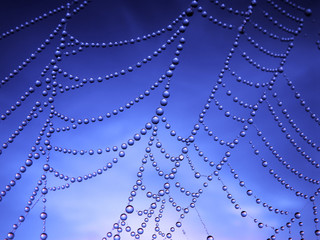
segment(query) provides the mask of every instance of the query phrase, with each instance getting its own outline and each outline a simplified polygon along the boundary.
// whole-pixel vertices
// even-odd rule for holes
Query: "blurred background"
[[[247,11],[251,1],[199,1],[186,30],[168,44],[167,40],[174,36],[186,16],[179,17],[190,5],[190,0],[135,1],[123,0],[113,1],[93,0],[86,4],[75,0],[67,11],[68,1],[13,0],[3,2],[0,9],[1,33],[0,48],[0,78],[2,82],[0,89],[0,132],[1,146],[0,165],[0,238],[5,239],[19,221],[42,174],[48,156],[52,172],[47,172],[46,232],[49,239],[70,240],[85,240],[102,239],[108,232],[117,233],[114,225],[125,210],[150,140],[152,130],[126,149],[124,158],[119,156],[121,145],[134,137],[156,114],[167,80],[154,87],[161,76],[167,73],[174,57],[180,58],[170,80],[170,96],[163,113],[171,127],[167,130],[166,123],[161,121],[151,150],[158,167],[167,174],[175,166],[165,154],[176,157],[184,155],[174,179],[167,180],[160,176],[150,160],[144,165],[143,184],[147,190],[137,190],[132,204],[135,210],[126,221],[136,233],[146,215],[139,216],[138,211],[148,209],[155,200],[146,196],[148,190],[156,194],[166,182],[170,183],[170,193],[161,198],[166,200],[159,225],[163,233],[172,233],[172,239],[184,240],[205,239],[210,235],[219,240],[244,239],[249,240],[266,239],[292,219],[297,211],[302,217],[291,224],[290,232],[287,227],[277,235],[277,239],[301,239],[300,231],[305,231],[304,239],[317,239],[314,206],[319,206],[319,200],[309,201],[320,186],[304,180],[304,176],[319,180],[319,151],[308,142],[320,144],[319,123],[312,114],[319,114],[320,67],[320,1],[277,1],[257,0],[243,34],[239,29],[245,17],[240,13]],[[39,218],[44,206],[40,192],[44,185],[44,180],[33,203],[40,199],[16,230],[14,239],[39,239],[43,229],[43,221]],[[197,120],[219,78],[231,48],[235,49],[229,64],[215,97],[205,115],[204,122],[208,130]],[[277,55],[286,53],[291,41],[293,45],[271,91],[263,85],[274,77],[274,72],[262,71],[262,68],[278,69],[283,58],[267,55],[260,47]],[[140,239],[151,239],[155,232],[155,222],[161,203],[157,203],[155,213],[149,220]],[[196,123],[200,128],[194,138],[199,151],[190,143],[187,154],[182,152],[187,143],[177,140],[178,136],[189,138]],[[45,143],[48,127],[39,141],[38,137],[50,113],[51,104],[56,114],[50,118],[54,131]],[[300,23],[283,14],[282,10],[304,21],[302,30],[297,36],[278,27],[296,30]],[[253,124],[240,122],[251,117],[252,108],[265,93],[267,100],[258,105]],[[213,173],[228,150],[232,154],[219,172],[220,181]],[[28,158],[34,161],[18,181],[14,178]],[[203,191],[195,201],[195,208],[190,206],[193,197],[181,192],[180,186],[191,192]],[[168,201],[171,196],[178,206],[189,210],[184,219],[179,219],[181,213]],[[50,37],[68,10],[71,14],[71,18]],[[97,171],[112,162],[115,157],[119,161],[101,175]],[[186,40],[178,57],[175,53],[181,36]],[[127,233],[124,226],[120,239],[135,239]],[[70,183],[70,177],[82,177],[82,182]],[[240,141],[233,149],[226,145],[236,139]],[[41,20],[29,21],[45,13],[49,16]],[[295,37],[292,41],[271,38],[270,33],[284,39]],[[272,106],[278,119],[270,113],[268,103]],[[30,25],[16,31],[26,20]],[[288,211],[288,214],[275,213],[275,209]],[[238,135],[248,125],[244,138]],[[297,195],[297,191],[307,195],[306,199]],[[244,51],[252,60],[247,60],[242,56]],[[241,217],[241,211],[247,211],[248,217]],[[67,32],[61,45],[62,30]],[[274,156],[278,153],[282,158],[282,163]],[[262,130],[263,136],[259,137],[256,129]],[[240,117],[240,121],[232,120],[233,115]],[[236,203],[227,198],[228,191]],[[182,227],[176,227],[177,220],[182,222]],[[239,181],[245,181],[245,187],[239,186]],[[238,47],[233,46],[238,34]],[[84,180],[89,174],[98,176]],[[212,182],[207,179],[208,175],[214,176]],[[163,145],[159,148],[155,147],[158,141]],[[296,169],[304,175],[293,174]],[[150,96],[144,95],[146,90],[150,90]],[[248,196],[247,190],[252,190],[252,196]],[[277,175],[268,173],[272,168]],[[63,180],[64,176],[70,176],[68,181]],[[158,234],[156,239],[166,239]],[[171,130],[176,132],[175,136],[170,135]],[[227,186],[227,192],[222,189],[223,185]],[[197,171],[202,176],[195,178]],[[68,182],[71,186],[63,190]],[[254,27],[256,23],[263,30]],[[115,108],[119,114],[112,114]],[[57,54],[57,46],[62,47]]]

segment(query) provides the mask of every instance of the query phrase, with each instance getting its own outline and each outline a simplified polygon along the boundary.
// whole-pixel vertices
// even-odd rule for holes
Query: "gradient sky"
[[[196,192],[200,187],[205,191],[196,202],[196,210],[191,208],[183,222],[182,227],[174,232],[172,239],[179,240],[206,239],[209,234],[218,240],[243,239],[247,240],[266,239],[275,232],[269,227],[257,228],[259,222],[278,228],[290,221],[295,212],[301,212],[304,225],[301,229],[296,221],[292,224],[291,237],[298,239],[300,230],[305,230],[305,239],[316,239],[312,202],[296,196],[294,191],[287,190],[268,172],[271,167],[291,186],[311,196],[318,187],[299,178],[286,169],[271,153],[257,135],[254,127],[250,125],[245,137],[239,137],[239,144],[232,150],[228,162],[246,184],[247,189],[240,187],[238,179],[234,179],[226,163],[220,172],[220,177],[242,210],[237,210],[222,189],[222,184],[215,176],[206,189],[202,185],[214,170],[190,145],[188,154],[196,170],[203,175],[199,179],[195,178],[186,158],[182,161],[175,179],[170,181],[170,194],[180,206],[187,207],[191,200],[173,185],[177,181],[188,190]],[[232,14],[207,0],[202,0],[198,2],[207,13],[220,21],[237,26],[230,31],[203,18],[200,12],[196,10],[185,33],[181,35],[160,54],[151,61],[130,73],[101,82],[89,83],[78,89],[58,93],[54,100],[55,110],[64,115],[78,119],[98,117],[119,108],[142,94],[168,70],[175,52],[180,37],[184,37],[186,41],[179,57],[180,61],[170,81],[170,96],[164,114],[172,129],[167,130],[164,123],[160,123],[157,137],[170,155],[179,156],[185,144],[170,135],[170,130],[175,130],[179,136],[189,137],[217,80],[244,17]],[[89,240],[102,239],[119,219],[127,204],[151,135],[150,131],[126,151],[126,156],[121,158],[115,153],[74,155],[50,150],[50,165],[61,173],[76,177],[95,172],[118,156],[119,162],[102,174],[90,180],[72,184],[68,190],[49,191],[46,205],[48,216],[46,227],[48,239],[71,240]],[[320,114],[319,100],[320,84],[320,47],[315,42],[320,39],[320,2],[308,0],[296,2],[313,11],[310,17],[280,0],[275,0],[285,11],[305,20],[302,32],[295,38],[293,47],[284,66],[284,72],[297,88],[291,91],[283,75],[279,76],[272,91],[262,88],[251,87],[240,83],[227,70],[224,76],[225,87],[220,87],[215,97],[225,109],[220,110],[212,103],[206,114],[205,123],[220,139],[233,142],[245,124],[224,116],[225,110],[248,119],[251,110],[231,101],[235,97],[254,105],[266,90],[268,100],[295,141],[314,160],[318,160],[319,152],[301,139],[281,112],[284,107],[307,137],[320,145],[319,126],[304,109],[295,97],[295,91],[299,92],[313,113]],[[179,16],[192,2],[184,0],[137,1],[123,0],[113,1],[93,0],[87,6],[68,21],[66,31],[80,41],[91,43],[106,43],[140,37],[164,28]],[[165,79],[149,96],[122,113],[100,122],[80,125],[77,129],[63,132],[55,132],[50,139],[50,145],[68,149],[87,150],[118,146],[130,139],[154,116],[166,83]],[[167,31],[159,36],[138,43],[114,47],[87,48],[73,56],[64,56],[58,65],[63,71],[83,79],[95,78],[126,69],[147,57],[160,48],[175,31]],[[51,68],[45,76],[41,76],[42,70],[53,58],[61,36],[60,31],[46,48],[25,68],[0,88],[0,114],[4,113],[39,79],[43,84],[32,94],[5,120],[0,120],[0,139],[4,144],[30,112],[36,101],[45,102],[50,95],[43,97],[41,93],[45,88],[45,78],[51,77]],[[49,36],[67,12],[63,10],[0,41],[0,80],[4,79],[13,69],[17,69]],[[262,53],[245,39],[249,35],[261,46],[275,53],[285,53],[289,43],[270,38],[248,23],[230,62],[230,68],[244,79],[256,83],[269,82],[273,74],[258,70],[240,55],[245,52],[260,65],[270,68],[278,68],[280,60]],[[42,167],[46,160],[46,155],[41,155],[0,202],[0,238],[5,239],[12,226],[24,212],[27,201],[43,172]],[[32,119],[25,128],[0,155],[0,191],[4,190],[26,160],[49,114],[49,108],[44,108],[37,118]],[[273,147],[293,168],[312,178],[319,179],[319,171],[295,150],[268,110],[268,106],[266,102],[259,106],[253,124],[261,130]],[[61,5],[65,5],[67,1],[14,0],[3,2],[0,11],[0,33],[5,32]],[[287,37],[293,36],[281,30],[263,16],[263,11],[269,12],[278,22],[295,30],[298,24],[282,15],[264,0],[258,0],[250,20],[280,36]],[[166,181],[158,175],[149,161],[145,166],[143,183],[148,189],[138,191],[133,203],[135,210],[148,209],[153,200],[146,198],[146,191],[158,192]],[[39,239],[43,224],[39,217],[43,207],[41,200],[32,210],[15,233],[15,239]],[[213,140],[201,127],[195,138],[195,142],[211,162],[218,163],[230,148]],[[179,214],[165,196],[166,202],[160,226],[163,232],[168,232],[179,218]],[[255,195],[275,208],[290,211],[288,216],[272,213],[245,193],[249,188]],[[159,167],[165,172],[171,171],[172,163],[153,145],[152,150]],[[228,6],[245,12],[251,1],[221,1]],[[135,212],[128,217],[128,222],[135,230],[144,219]],[[155,224],[153,216],[140,239],[151,239]],[[48,172],[48,187],[60,186],[66,183]],[[55,128],[73,125],[55,116],[52,120]],[[57,82],[67,86],[76,83],[58,73]],[[286,239],[290,236],[287,228],[278,235],[276,239]],[[276,99],[271,96],[275,91],[283,104],[282,108],[278,107]],[[250,141],[261,151],[259,155],[254,154]],[[125,231],[120,239],[133,239]],[[262,167],[261,157],[269,163],[267,168]],[[244,218],[239,214],[244,209],[249,215]],[[67,47],[64,51],[72,52],[77,47]],[[231,97],[225,93],[231,89]],[[319,199],[314,202],[319,208]],[[45,146],[43,139],[39,146]]]

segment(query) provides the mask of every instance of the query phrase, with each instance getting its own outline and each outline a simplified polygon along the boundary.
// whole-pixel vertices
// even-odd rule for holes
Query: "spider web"
[[[305,101],[286,69],[287,60],[294,54],[296,38],[302,35],[311,10],[290,1],[245,1],[245,5],[235,4],[238,10],[221,1],[192,1],[168,24],[149,34],[108,42],[87,42],[72,32],[72,24],[82,24],[77,16],[89,11],[94,2],[74,0],[46,12],[39,16],[2,33],[0,41],[8,41],[27,31],[39,31],[38,24],[46,28],[46,21],[58,15],[59,19],[35,51],[10,72],[5,74],[1,81],[1,126],[2,146],[0,152],[4,168],[0,201],[1,212],[6,219],[1,229],[4,239],[31,239],[18,233],[25,224],[41,239],[48,239],[55,230],[50,225],[63,227],[50,221],[50,216],[66,215],[69,220],[77,225],[79,206],[89,212],[84,221],[90,226],[95,215],[106,215],[99,222],[99,232],[86,234],[82,239],[91,239],[93,235],[101,239],[223,239],[223,234],[219,232],[221,216],[212,220],[210,216],[222,208],[227,215],[231,208],[230,218],[237,218],[236,222],[225,222],[224,225],[246,224],[259,230],[259,236],[249,227],[246,231],[238,228],[233,238],[256,239],[296,238],[319,239],[320,234],[317,215],[318,196],[320,192],[318,173],[320,165],[317,159],[320,150],[317,133],[320,121],[313,104]],[[198,42],[216,40],[217,44],[208,45],[197,53],[189,43],[196,35]],[[16,78],[29,69],[31,80],[19,85]],[[222,48],[224,60],[219,57],[212,58],[218,45]],[[24,91],[16,102],[9,94]],[[65,226],[59,239],[72,228]],[[107,56],[108,60],[100,66],[96,64]],[[201,27],[215,30],[201,32]],[[85,229],[77,229],[83,235]],[[89,54],[82,59],[83,52]],[[314,47],[316,53],[317,41]],[[49,52],[47,56],[40,55]]]

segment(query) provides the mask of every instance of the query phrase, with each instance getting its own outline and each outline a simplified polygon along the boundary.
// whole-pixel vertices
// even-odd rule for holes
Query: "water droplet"
[[[241,214],[242,217],[246,217],[247,216],[247,212],[246,211],[242,211]]]
[[[46,240],[47,238],[47,234],[46,233],[42,233],[40,236],[40,239],[42,240]]]
[[[40,218],[43,220],[47,218],[47,213],[43,212],[40,214]]]
[[[7,236],[9,240],[10,239],[14,239],[14,233],[10,232],[9,232]]]
[[[127,219],[127,216],[124,212],[122,215],[121,213],[120,219],[124,221]]]
[[[133,213],[134,209],[134,207],[132,205],[128,205],[125,210],[127,210],[125,211],[129,214]]]

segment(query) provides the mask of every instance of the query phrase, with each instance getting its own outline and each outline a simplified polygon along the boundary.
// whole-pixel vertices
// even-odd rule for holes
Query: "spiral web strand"
[[[288,239],[305,239],[304,213],[312,209],[314,226],[311,235],[314,239],[320,239],[317,211],[320,179],[309,176],[294,159],[287,159],[269,136],[263,125],[255,118],[261,110],[272,116],[279,132],[299,155],[299,160],[304,161],[303,165],[319,170],[320,166],[316,157],[319,156],[320,148],[316,138],[307,134],[302,130],[308,127],[300,125],[286,106],[287,101],[275,89],[279,82],[285,83],[305,112],[305,116],[311,118],[314,124],[313,129],[318,132],[320,120],[316,112],[311,109],[288,76],[285,69],[287,59],[294,47],[295,38],[300,34],[304,26],[303,15],[310,16],[312,11],[289,0],[277,1],[249,1],[244,11],[227,6],[223,1],[192,1],[170,24],[161,29],[146,35],[116,42],[85,42],[68,30],[67,23],[72,21],[75,15],[86,10],[91,1],[73,0],[12,29],[1,34],[0,43],[14,37],[26,28],[59,13],[64,14],[59,23],[40,46],[14,70],[1,78],[0,93],[30,64],[56,40],[60,41],[55,50],[51,60],[40,73],[41,78],[33,83],[19,99],[6,110],[0,109],[0,124],[4,125],[10,122],[19,108],[23,109],[26,100],[30,98],[37,99],[29,113],[0,148],[0,156],[5,158],[7,149],[14,148],[16,139],[38,118],[45,115],[45,121],[37,125],[40,131],[25,161],[13,177],[3,184],[0,194],[0,210],[5,211],[1,206],[15,189],[17,185],[23,185],[24,174],[41,161],[41,170],[37,172],[39,176],[22,214],[6,233],[1,233],[4,239],[16,239],[16,233],[24,223],[28,221],[28,215],[33,212],[35,207],[41,205],[40,220],[43,224],[39,231],[40,239],[50,238],[47,228],[47,216],[50,220],[50,211],[47,207],[47,200],[57,192],[67,191],[75,185],[90,181],[117,169],[117,165],[126,160],[128,152],[145,140],[144,152],[134,157],[142,159],[137,167],[136,178],[132,184],[127,203],[112,226],[108,227],[101,239],[177,239],[175,236],[179,231],[185,239],[193,239],[188,228],[184,227],[184,222],[193,211],[203,227],[198,230],[205,234],[207,240],[215,239],[215,234],[208,226],[197,204],[211,186],[221,184],[221,189],[238,213],[239,218],[250,218],[259,229],[271,229],[272,235],[266,239],[276,239],[285,234]],[[175,124],[166,113],[167,106],[175,93],[171,88],[176,84],[174,74],[181,63],[187,42],[186,33],[195,15],[201,15],[203,21],[208,21],[223,31],[232,31],[235,37],[220,72],[203,108],[198,114],[198,119],[188,136],[183,136],[173,128]],[[105,84],[137,71],[144,71],[146,63],[153,64],[155,58],[168,52],[169,47],[174,48],[168,68],[164,72],[150,87],[122,106],[114,109],[108,109],[112,104],[104,104],[102,114],[92,117],[72,118],[67,109],[58,109],[54,103],[59,97],[88,87],[92,84]],[[98,129],[100,123],[119,117],[157,95],[158,105],[153,107],[154,116],[147,116],[149,120],[129,139],[121,138],[122,144],[111,147],[102,145],[96,149],[71,149],[60,144],[52,137],[61,134],[77,134],[77,130],[93,125]],[[66,57],[78,55],[90,48],[102,49],[143,44],[154,38],[164,39],[166,33],[170,37],[150,55],[132,65],[115,72],[107,72],[101,76],[83,77],[74,72],[64,69],[63,63]],[[249,148],[253,161],[260,161],[263,168],[280,184],[284,191],[291,191],[293,196],[303,200],[306,204],[298,211],[293,211],[274,206],[256,195],[254,188],[234,165],[233,152],[240,147],[242,142]],[[101,165],[97,170],[77,176],[68,175],[64,168],[55,167],[55,154],[65,154],[79,158],[83,156],[94,158],[103,154],[110,156],[106,164]],[[260,219],[258,215],[243,207],[234,197],[234,187],[228,187],[229,181],[221,172],[226,168],[232,176],[234,186],[267,211],[274,213],[273,217],[285,216],[287,220],[278,226]],[[225,117],[235,122],[242,129],[226,139],[217,135],[210,114],[211,109],[222,111]],[[244,79],[232,63],[236,53],[248,66],[270,76],[268,81],[263,82],[256,80]],[[254,102],[248,102],[233,95],[226,77],[235,83],[262,92]],[[203,134],[210,139],[210,144],[226,149],[220,161],[206,153],[199,140]],[[266,66],[257,62],[251,54],[245,51],[241,41],[247,41],[251,47],[275,61],[278,65]],[[205,8],[209,4],[238,18],[238,25],[221,21],[208,13]],[[261,32],[264,37],[285,45],[285,51],[279,52],[272,51],[261,42],[255,39],[252,31]],[[232,104],[246,111],[246,118],[226,109],[222,104],[224,100],[218,94],[222,91],[226,92],[226,98],[232,97]],[[268,28],[253,17],[256,12],[272,23],[274,29]],[[161,182],[161,187],[154,187],[147,179],[150,170],[156,173],[157,182]],[[171,147],[166,143],[167,135],[176,142],[179,154],[171,153]],[[292,183],[282,175],[282,169],[295,176],[299,184]],[[192,175],[192,179],[178,179],[180,173],[188,171]],[[139,200],[141,195],[149,202],[142,207]],[[290,26],[281,23],[282,17],[292,22]],[[50,183],[50,176],[61,182],[57,185]],[[273,160],[278,160],[283,167],[280,171]],[[166,224],[166,213],[174,223]],[[190,186],[190,181],[200,184],[198,189],[194,190],[196,184]],[[262,4],[268,5],[273,11],[266,11]],[[41,92],[41,97],[34,98],[36,92]],[[249,131],[255,131],[256,137],[250,136]],[[266,158],[264,153],[271,153]],[[157,91],[161,91],[160,99]]]

